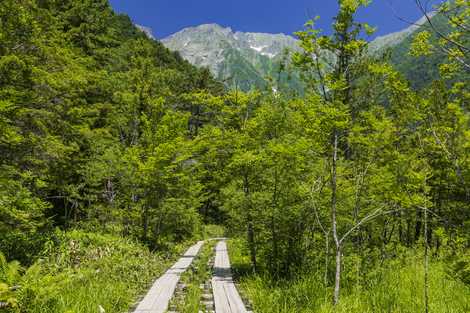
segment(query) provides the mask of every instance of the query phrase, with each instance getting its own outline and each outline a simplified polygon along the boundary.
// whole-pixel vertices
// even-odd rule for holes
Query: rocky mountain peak
[[[163,44],[171,50],[180,52],[181,56],[193,64],[200,67],[208,67],[217,78],[225,82],[230,81],[229,85],[254,85],[258,87],[267,85],[267,76],[275,77],[284,50],[296,51],[300,50],[298,40],[293,37],[282,33],[278,34],[234,31],[229,27],[225,27],[214,23],[210,23],[184,29],[162,40]],[[401,31],[378,37],[369,44],[370,53],[374,54],[400,45],[426,23],[427,19],[423,17],[412,25]],[[331,53],[324,56],[333,64],[335,56]],[[433,17],[436,13],[430,13],[429,17]]]
[[[274,71],[282,53],[287,48],[291,50],[298,49],[297,40],[290,36],[283,34],[274,34],[234,31],[231,28],[212,23],[186,28],[162,40],[163,44],[171,50],[177,51],[189,62],[198,66],[208,67],[216,77],[222,80],[232,79],[234,76],[238,80],[257,82],[256,85],[267,83],[265,79]]]

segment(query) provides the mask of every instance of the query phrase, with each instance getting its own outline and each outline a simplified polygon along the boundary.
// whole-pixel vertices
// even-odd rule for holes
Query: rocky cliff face
[[[264,87],[267,83],[266,78],[273,75],[276,71],[286,49],[298,50],[297,41],[293,37],[281,34],[246,33],[233,31],[229,28],[225,28],[215,24],[205,24],[199,26],[185,29],[169,37],[162,40],[163,44],[171,50],[177,51],[189,62],[198,66],[208,67],[215,76],[229,85],[236,85],[242,87],[247,87],[254,84],[258,87]]]
[[[248,90],[254,87],[263,88],[269,85],[269,77],[278,79],[278,69],[286,49],[293,51],[299,51],[298,40],[291,36],[283,34],[276,34],[235,32],[230,28],[214,24],[206,24],[195,27],[186,28],[162,40],[163,44],[171,50],[177,51],[187,60],[194,65],[209,68],[216,78],[223,81],[229,86]],[[427,19],[424,17],[412,25],[401,31],[378,37],[370,43],[370,53],[380,54],[388,50],[392,52],[392,63],[410,79],[415,79],[414,86],[421,87],[430,79],[436,75],[435,70],[431,68],[438,61],[416,63],[414,67],[409,66],[411,56],[407,55],[414,34],[426,27]],[[283,75],[286,84],[297,89],[301,89],[301,84],[297,74],[293,73],[292,75]],[[429,15],[439,23],[439,16]],[[328,57],[330,63],[334,62],[334,55]],[[431,73],[429,76],[421,73]]]

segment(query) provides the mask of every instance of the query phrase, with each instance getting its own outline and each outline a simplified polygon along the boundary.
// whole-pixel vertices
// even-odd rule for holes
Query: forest
[[[107,0],[0,0],[0,312],[82,313],[128,312],[150,282],[163,273],[183,250],[199,239],[226,236],[237,284],[256,312],[302,313],[306,312],[470,313],[470,10],[470,4],[463,0],[446,1],[435,10],[449,23],[445,34],[431,27],[415,36],[407,58],[439,60],[435,79],[417,85],[391,64],[390,54],[374,55],[368,53],[368,40],[375,28],[355,18],[369,0],[340,0],[331,35],[325,35],[316,27],[317,17],[309,21],[296,34],[303,50],[291,53],[267,87],[244,92],[216,80],[208,69],[195,67],[136,28],[128,16],[114,12]],[[284,80],[294,68],[300,75],[306,92],[299,94]]]

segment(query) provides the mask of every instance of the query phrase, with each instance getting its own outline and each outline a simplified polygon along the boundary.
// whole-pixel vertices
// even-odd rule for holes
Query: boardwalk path
[[[137,307],[134,313],[162,313],[166,312],[169,303],[173,295],[181,275],[189,267],[201,248],[204,242],[200,240],[198,243],[189,248],[183,256],[162,276],[157,280],[155,282],[147,294]]]
[[[225,241],[219,241],[216,247],[216,254],[214,268],[214,276],[212,280],[212,285],[214,298],[215,310],[216,313],[248,313],[236,288],[231,276],[230,262],[227,250],[227,246]]]

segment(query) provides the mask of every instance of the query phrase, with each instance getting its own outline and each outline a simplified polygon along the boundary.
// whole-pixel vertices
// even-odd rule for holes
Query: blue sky
[[[223,26],[227,26],[237,31],[280,33],[291,34],[300,29],[309,16],[319,15],[321,19],[318,25],[328,33],[331,23],[337,9],[337,0],[331,0],[109,0],[116,12],[128,14],[134,22],[151,28],[157,38],[163,38],[186,27],[199,25],[205,23],[217,23]],[[369,7],[361,10],[358,16],[359,20],[378,27],[377,36],[400,30],[409,26],[394,15],[414,21],[422,17],[413,0],[375,0]]]

